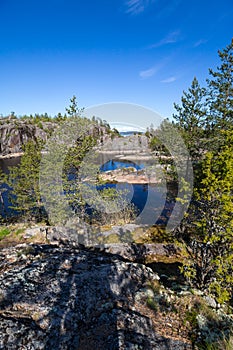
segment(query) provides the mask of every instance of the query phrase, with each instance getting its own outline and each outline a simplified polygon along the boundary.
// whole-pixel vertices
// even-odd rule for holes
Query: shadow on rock
[[[145,286],[146,281],[153,279],[153,273],[151,269],[141,264],[131,262],[116,254],[111,254],[92,248],[44,245],[30,245],[29,248],[14,247],[2,250],[0,254],[0,267],[1,271],[0,280],[1,287],[0,298],[0,349],[11,349],[82,350],[153,349],[186,349],[181,342],[167,339],[155,333],[151,319],[141,311],[135,309],[135,294]]]

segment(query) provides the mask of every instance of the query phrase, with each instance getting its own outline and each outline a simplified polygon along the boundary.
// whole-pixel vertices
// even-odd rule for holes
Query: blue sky
[[[41,113],[46,112],[51,115],[64,112],[71,96],[76,94],[81,108],[99,104],[113,102],[127,102],[141,105],[153,109],[165,117],[171,117],[173,110],[173,102],[179,102],[183,91],[189,87],[194,76],[203,84],[208,75],[208,68],[215,68],[219,62],[217,52],[231,42],[233,34],[233,0],[216,1],[183,0],[57,0],[0,0],[0,114],[6,115],[13,111],[18,115]]]

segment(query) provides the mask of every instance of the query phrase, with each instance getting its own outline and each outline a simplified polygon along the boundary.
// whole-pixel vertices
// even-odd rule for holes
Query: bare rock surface
[[[133,166],[132,168],[128,168],[118,169],[101,173],[101,178],[103,181],[112,182],[122,183],[141,184],[158,184],[162,182],[160,177],[156,177],[156,173],[154,168],[151,172],[151,174],[146,172],[145,170],[141,170],[137,171]]]
[[[22,150],[22,146],[30,140],[36,141],[37,139],[47,140],[48,136],[49,136],[49,132],[53,130],[55,126],[54,123],[49,122],[45,122],[41,123],[41,128],[37,125],[31,124],[29,122],[17,120],[18,121],[14,120],[7,123],[0,122],[0,156],[5,157],[3,156],[8,156],[16,154],[21,154]]]
[[[105,252],[113,254],[117,254],[130,261],[142,262],[148,260],[152,260],[149,258],[153,258],[153,262],[157,260],[156,258],[166,257],[169,261],[169,258],[174,259],[175,257],[179,257],[180,253],[180,249],[173,244],[165,244],[161,243],[151,244],[138,244],[130,243],[132,244],[124,243],[118,244],[105,244],[101,247]]]
[[[116,138],[112,140],[109,140],[106,142],[104,144],[100,151],[100,152],[112,154],[116,153],[118,156],[123,155],[121,156],[128,155],[143,154],[144,156],[148,156],[150,152],[149,153],[148,138],[144,135],[131,135],[131,136],[119,138]]]
[[[153,325],[145,300],[135,297],[147,286],[148,282],[159,278],[148,266],[131,261],[115,252],[109,252],[94,248],[86,248],[81,246],[22,244],[14,247],[3,248],[0,252],[0,349],[21,350],[25,349],[98,350],[118,349],[173,350],[191,349],[190,345],[180,340],[162,335]]]
[[[39,140],[47,141],[51,134],[55,131],[59,124],[55,122],[46,121],[42,121],[36,124],[28,119],[24,120],[18,119],[10,119],[0,118],[0,159],[15,157],[17,156],[21,156],[23,151],[23,147],[29,140],[35,141]],[[89,134],[98,139],[97,145],[107,142],[110,137],[106,131],[106,127],[98,125],[94,125],[90,123],[90,126],[88,130]]]

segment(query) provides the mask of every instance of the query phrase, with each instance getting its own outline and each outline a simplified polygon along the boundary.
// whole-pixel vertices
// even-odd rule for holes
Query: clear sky
[[[233,0],[216,1],[188,0],[29,0],[0,0],[0,114],[6,115],[13,111],[18,115],[48,112],[52,116],[59,112],[64,113],[70,97],[77,96],[80,107],[88,107],[93,105],[111,102],[129,102],[151,108],[165,117],[171,117],[173,110],[173,102],[179,102],[183,91],[189,87],[195,75],[203,85],[208,74],[208,68],[215,68],[219,62],[217,51],[230,43],[233,35]]]

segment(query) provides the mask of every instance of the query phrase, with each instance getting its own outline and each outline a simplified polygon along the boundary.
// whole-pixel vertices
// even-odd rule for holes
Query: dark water
[[[163,224],[167,222],[170,214],[175,203],[167,199],[167,189],[161,186],[149,184],[133,184],[122,183],[118,184],[109,184],[102,186],[98,186],[99,191],[104,188],[113,188],[126,191],[126,199],[128,203],[132,203],[137,209],[138,214],[137,219],[138,223],[149,224]],[[120,168],[134,167],[138,170],[145,168],[146,164],[140,161],[135,162],[129,161],[123,161],[115,159],[108,160],[100,166],[100,171],[105,171],[114,170]],[[0,184],[0,191],[3,187],[8,191],[3,191],[0,199],[0,214],[7,217],[16,214],[10,207],[7,194],[10,189],[4,184]],[[20,158],[8,159],[0,160],[0,167],[5,173],[9,172],[9,168],[20,163]]]
[[[3,183],[0,183],[0,215],[4,217],[16,216],[18,213],[10,208],[11,204],[9,201],[8,195],[10,190],[9,186]],[[16,158],[6,159],[0,159],[0,168],[5,174],[9,173],[9,171],[10,167],[18,165],[20,162],[20,157],[14,157]]]
[[[133,204],[138,210],[138,223],[149,224],[151,225],[156,224],[166,224],[168,220],[176,201],[168,199],[167,192],[168,192],[166,187],[155,184],[133,184],[121,183],[119,184],[108,184],[100,188],[106,187],[115,188],[122,190],[126,190],[128,193],[127,200]],[[145,168],[147,164],[143,162],[139,161],[135,163],[131,161],[124,161],[111,159],[102,165],[100,168],[101,171],[106,171],[115,170],[121,168],[133,167],[139,170]]]

